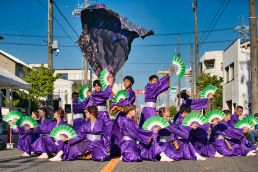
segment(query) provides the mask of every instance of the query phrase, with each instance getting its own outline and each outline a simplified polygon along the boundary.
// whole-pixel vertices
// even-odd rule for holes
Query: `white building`
[[[66,80],[62,79],[57,79],[54,83],[54,90],[53,95],[55,100],[59,100],[59,105],[60,107],[65,108],[65,104],[72,104],[72,95],[73,81]]]
[[[222,77],[222,72],[223,74],[222,67],[223,55],[223,51],[209,51],[204,53],[200,60],[200,71],[206,73],[210,73],[212,75],[216,75]]]
[[[229,109],[233,111],[235,107],[239,105],[244,107],[244,114],[248,114],[249,113],[248,109],[248,105],[251,99],[251,88],[250,67],[251,69],[250,62],[250,42],[241,43],[239,39],[238,39],[232,43],[228,48],[224,50],[223,57],[223,74],[224,78],[223,89],[223,109]]]

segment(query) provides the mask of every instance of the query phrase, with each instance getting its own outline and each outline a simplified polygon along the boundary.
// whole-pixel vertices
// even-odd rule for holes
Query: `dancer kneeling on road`
[[[86,122],[81,128],[76,138],[69,139],[64,135],[61,136],[61,140],[57,142],[60,148],[60,149],[56,156],[48,160],[52,161],[73,160],[74,160],[78,158],[79,157],[84,155],[88,157],[92,157],[92,160],[97,161],[104,161],[108,159],[109,155],[109,148],[110,142],[109,144],[110,139],[107,138],[109,134],[104,122],[104,121],[98,118],[98,110],[96,106],[90,106],[85,110],[87,122],[86,120]]]

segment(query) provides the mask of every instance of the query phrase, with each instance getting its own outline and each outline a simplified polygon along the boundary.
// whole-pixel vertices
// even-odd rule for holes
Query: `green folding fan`
[[[186,69],[185,63],[184,62],[181,58],[177,56],[173,56],[172,61],[173,65],[176,65],[177,66],[177,70],[176,74],[178,78],[182,78],[184,76]]]
[[[191,126],[192,123],[199,123],[197,124],[202,125],[208,123],[208,119],[202,115],[198,113],[192,113],[188,115],[187,115],[182,122],[182,125],[185,126]]]
[[[88,84],[84,84],[80,89],[79,94],[81,99],[84,100],[86,99],[88,95],[87,94],[87,90],[88,92],[89,88]]]
[[[108,86],[110,85],[108,81],[108,79],[109,73],[107,69],[105,69],[101,71],[99,78],[101,84],[104,89]]]
[[[213,119],[218,118],[221,120],[225,118],[226,116],[227,115],[223,112],[219,110],[215,110],[208,112],[205,116],[208,120],[208,122],[211,122]]]
[[[29,125],[31,129],[32,128],[36,128],[38,125],[38,124],[32,117],[28,116],[24,116],[19,120],[17,121],[16,125],[19,126]]]
[[[64,125],[60,125],[56,127],[51,131],[50,136],[54,138],[56,140],[60,140],[60,135],[65,135],[69,138],[68,139],[77,137],[77,135],[73,128],[69,127],[71,126]]]
[[[114,103],[118,103],[121,99],[125,99],[129,97],[128,92],[127,94],[126,90],[119,90],[115,96],[114,97],[113,103],[114,101]]]
[[[207,86],[201,91],[200,96],[200,98],[207,98],[209,94],[215,94],[215,93],[218,88],[215,86]]]
[[[234,128],[242,128],[246,127],[250,129],[254,126],[254,123],[252,119],[244,119],[239,121],[235,124]]]
[[[169,122],[167,121],[163,118],[158,116],[153,116],[155,117],[152,117],[146,120],[143,125],[142,128],[145,130],[152,130],[153,127],[158,126],[161,128],[165,128],[165,127],[169,126]]]
[[[11,111],[7,113],[7,115],[2,119],[7,122],[9,121],[13,121],[16,122],[21,118],[24,116],[22,112],[16,111]]]
[[[258,124],[258,117],[257,117],[250,115],[251,116],[248,116],[244,119],[249,119],[253,121],[254,125]]]

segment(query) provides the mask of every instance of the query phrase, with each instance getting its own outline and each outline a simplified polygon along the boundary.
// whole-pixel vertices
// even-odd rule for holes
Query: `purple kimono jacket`
[[[62,147],[62,149],[64,153],[62,157],[63,160],[74,160],[80,156],[84,155],[89,153],[92,154],[92,159],[95,161],[103,161],[108,159],[109,155],[109,149],[108,151],[109,146],[108,139],[107,140],[108,134],[107,129],[103,120],[97,119],[93,124],[91,121],[87,121],[81,128],[79,133],[77,137],[69,140],[68,143],[64,143]]]
[[[39,133],[40,135],[40,137],[33,143],[32,148],[35,153],[45,153],[58,152],[58,147],[55,143],[55,141],[54,139],[49,136],[51,135],[49,135],[53,128],[54,128],[59,125],[67,125],[67,123],[62,120],[57,124],[57,122],[56,121],[52,121],[48,119],[45,119],[42,123],[42,120],[40,124],[34,131],[34,133]]]
[[[211,134],[210,141],[214,146],[215,147],[217,152],[225,156],[243,156],[247,154],[250,150],[243,144],[241,140],[245,137],[244,136],[242,129],[237,129],[232,127],[226,122],[220,122],[220,123],[213,127],[212,130]]]
[[[120,149],[120,144],[122,140],[122,135],[120,129],[122,125],[122,124],[126,118],[126,114],[123,112],[119,112],[119,113],[114,122],[112,132],[112,148],[111,152],[115,154],[118,152],[120,152],[120,150],[113,150],[116,149]],[[131,87],[126,90],[129,96],[125,99],[120,101],[116,104],[111,105],[113,106],[117,105],[115,106],[125,107],[125,106],[134,104],[136,96],[135,97],[135,92],[133,91]]]
[[[167,90],[168,90],[169,86],[169,76],[167,75],[163,77],[156,83],[152,84],[148,83],[145,87],[145,103],[152,102],[150,103],[155,103],[157,102],[157,98],[159,94]],[[156,111],[156,107],[154,106],[152,107],[145,107],[142,109],[140,122],[140,126],[142,126],[145,121],[146,120],[151,117],[155,116],[157,114]]]
[[[152,131],[146,131],[140,128],[139,127],[132,119],[126,118],[123,123],[121,127],[121,131],[123,136],[123,139],[121,143],[121,146],[122,160],[126,162],[132,162],[141,161],[142,159],[141,155],[141,151],[138,144],[137,145],[137,141],[139,141],[143,144],[148,145],[152,139],[151,140],[153,133]]]

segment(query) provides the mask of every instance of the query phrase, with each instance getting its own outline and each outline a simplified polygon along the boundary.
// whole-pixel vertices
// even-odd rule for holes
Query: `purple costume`
[[[208,105],[208,98],[205,98],[201,99],[184,99],[182,104],[184,105],[188,105],[191,106],[192,111],[193,110],[197,110],[206,109]]]
[[[192,129],[190,132],[189,137],[190,135],[189,139],[192,144],[197,152],[201,155],[205,157],[214,157],[216,150],[213,145],[209,143],[208,136],[208,131],[210,127],[210,124],[200,125],[197,129]]]
[[[55,140],[54,139],[49,136],[51,135],[49,135],[53,128],[54,128],[59,125],[66,125],[66,121],[65,123],[62,119],[57,125],[57,122],[53,121],[52,121],[49,119],[45,119],[44,121],[40,121],[40,123],[38,127],[34,130],[34,133],[40,134],[40,137],[32,144],[32,148],[35,153],[50,153],[55,152],[55,154],[58,150],[58,146],[55,144]]]
[[[121,128],[122,136],[123,134],[123,139],[121,143],[121,146],[122,160],[126,162],[134,162],[141,161],[143,156],[144,158],[148,158],[148,157],[153,155],[150,155],[156,152],[149,152],[151,153],[146,152],[146,147],[143,145],[152,145],[154,144],[151,144],[153,132],[151,131],[146,131],[140,128],[139,127],[132,119],[126,118],[122,124]],[[150,147],[150,151],[153,151],[152,147]],[[139,145],[136,141],[140,141]],[[155,146],[157,146],[157,145],[153,145]]]
[[[145,87],[145,107],[143,107],[141,114],[140,124],[138,125],[142,126],[145,121],[149,118],[154,116],[157,114],[156,111],[156,103],[158,95],[163,92],[167,90],[168,90],[169,86],[169,76],[167,75],[163,77],[159,80],[159,81],[153,84],[148,83]]]
[[[232,127],[228,124],[225,122],[220,122],[220,123],[213,127],[212,130],[211,134],[210,141],[214,146],[215,147],[217,152],[225,156],[245,156],[250,150],[242,143],[242,139],[245,137],[243,133],[242,129],[237,129]]]
[[[32,151],[32,146],[31,146],[34,141],[36,141],[33,139],[37,136],[31,132],[33,131],[31,130],[25,131],[25,129],[21,127],[16,127],[18,128],[14,128],[13,131],[14,134],[19,134],[17,149],[22,151],[25,152],[30,155]],[[36,136],[33,136],[34,135]]]
[[[180,115],[175,122],[176,125],[177,123],[178,130],[180,130],[183,134],[184,132],[184,137],[175,135],[175,139],[176,141],[180,150],[182,150],[183,154],[183,159],[190,160],[196,160],[196,154],[197,152],[189,140],[187,136],[189,136],[189,134],[191,130],[191,128],[187,126],[182,126],[182,122],[184,118]]]
[[[179,125],[170,123],[170,124],[168,127],[164,128],[159,131],[159,144],[162,149],[163,152],[170,158],[174,160],[178,160],[183,159],[184,156],[183,147],[180,148],[175,145],[176,144],[179,142],[176,140],[176,136],[178,136],[185,139],[188,139],[188,132],[183,132],[178,129],[178,126]]]
[[[117,153],[113,151],[117,151],[120,152],[120,150],[113,150],[116,149],[120,149],[120,144],[122,140],[122,134],[120,129],[124,120],[126,119],[126,114],[123,112],[119,112],[119,113],[114,122],[112,132],[112,148],[111,152],[115,154]],[[129,96],[125,99],[120,101],[116,104],[111,105],[114,106],[116,106],[114,105],[121,107],[125,107],[125,106],[134,104],[135,100],[136,97],[134,92],[131,87],[126,90]]]
[[[85,110],[90,99],[89,95],[83,102],[73,102],[73,103],[72,107],[73,106],[72,110],[73,108],[74,117],[73,124],[73,128],[77,134],[80,130],[80,128],[85,122],[85,120],[83,115],[84,111],[84,108]]]
[[[234,113],[231,117],[229,121],[227,122],[229,126],[234,127],[235,124],[239,121],[238,116]]]
[[[102,161],[107,160],[109,156],[108,153],[109,149],[109,145],[107,129],[103,120],[97,119],[93,124],[91,121],[87,121],[81,128],[79,132],[77,137],[69,140],[68,143],[64,143],[58,140],[59,146],[63,148],[62,149],[64,153],[62,156],[63,161],[64,160],[74,160],[83,155],[91,153],[92,155],[92,159],[95,161]]]

